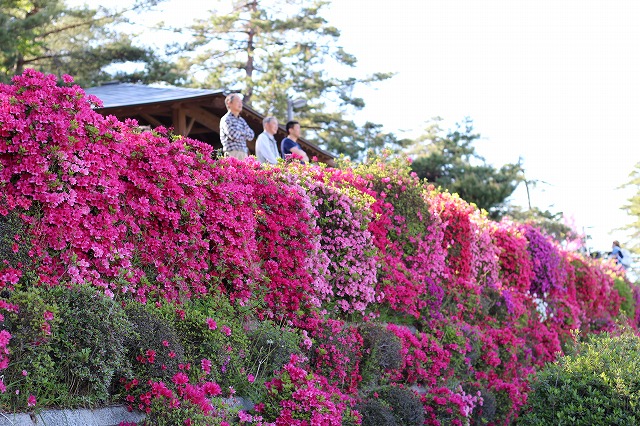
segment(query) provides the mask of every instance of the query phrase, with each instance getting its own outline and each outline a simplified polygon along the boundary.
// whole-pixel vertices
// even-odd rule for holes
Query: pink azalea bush
[[[372,206],[375,218],[370,227],[379,255],[378,282],[378,292],[382,296],[381,305],[393,311],[418,317],[426,311],[438,316],[443,294],[441,284],[444,274],[444,261],[445,253],[442,247],[443,232],[441,220],[438,213],[431,208],[431,203],[424,198],[426,189],[415,173],[409,172],[409,163],[382,157],[361,165],[346,164],[361,178],[352,184],[373,196],[376,201]]]
[[[351,417],[353,422],[359,420],[358,412],[352,412],[350,405],[352,400],[343,394],[340,390],[329,383],[325,377],[311,373],[305,370],[303,366],[305,360],[292,354],[290,361],[274,379],[266,384],[269,392],[265,402],[259,404],[257,410],[265,419],[274,421],[275,425],[287,425],[306,426],[317,425],[338,426]]]
[[[616,279],[630,286],[616,268],[562,249],[540,230],[527,223],[492,222],[466,201],[419,180],[406,160],[383,156],[358,165],[343,162],[338,169],[287,161],[267,168],[252,160],[216,159],[210,145],[173,135],[165,128],[142,132],[135,121],[104,117],[92,111],[101,101],[86,95],[67,75],[59,85],[56,77],[29,70],[0,89],[0,225],[11,230],[0,238],[0,290],[88,283],[117,301],[146,303],[152,313],[166,307],[184,325],[183,344],[201,342],[195,356],[170,373],[171,380],[127,378],[120,384],[130,407],[187,424],[359,424],[365,415],[354,408],[361,400],[375,398],[377,385],[407,386],[418,393],[428,425],[459,424],[510,424],[526,402],[531,375],[545,363],[556,359],[577,329],[585,333],[616,329],[621,322],[636,328],[640,310],[634,309],[635,318],[625,318],[621,304],[639,306],[640,291],[633,286],[624,297],[616,287]],[[260,370],[266,358],[244,341],[243,328],[264,320],[274,321],[299,334],[302,355],[292,354],[277,372]],[[400,348],[393,368],[378,363],[374,381],[363,382],[362,360],[383,348],[373,345],[365,352],[358,324],[380,321]],[[255,412],[230,408],[221,399],[234,397],[235,387],[257,396]],[[0,316],[0,370],[12,363],[10,331]],[[224,298],[226,308],[209,306],[194,319],[185,306],[194,301]],[[136,369],[154,365],[159,352],[142,347]],[[0,311],[17,313],[20,308],[0,298]],[[25,399],[28,406],[42,404],[41,394]],[[235,377],[224,376],[233,354]],[[167,356],[176,355],[172,347],[159,347]],[[206,353],[205,337],[216,349]],[[223,378],[234,385],[221,388]],[[8,386],[0,381],[0,392]]]

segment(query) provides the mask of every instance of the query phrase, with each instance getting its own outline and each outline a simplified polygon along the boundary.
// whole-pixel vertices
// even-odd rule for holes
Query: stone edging
[[[92,409],[69,409],[55,410],[51,409],[45,410],[35,413],[4,413],[0,412],[0,426],[117,426],[122,422],[132,422],[137,423],[143,421],[145,416],[142,412],[130,412],[123,406],[113,406],[104,408]]]

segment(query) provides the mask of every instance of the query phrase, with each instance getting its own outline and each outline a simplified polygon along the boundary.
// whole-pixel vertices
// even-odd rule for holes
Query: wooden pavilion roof
[[[182,135],[208,143],[218,150],[222,147],[219,134],[220,119],[227,111],[224,101],[226,93],[220,90],[197,89],[168,86],[154,86],[126,83],[114,83],[85,89],[86,93],[97,96],[103,103],[103,107],[95,110],[104,115],[114,115],[119,119],[134,118],[142,125],[148,125],[154,128],[160,126],[174,129],[174,133]],[[335,156],[302,138],[298,141],[310,158],[316,156],[320,162],[332,164]],[[263,130],[262,121],[264,116],[248,106],[244,106],[241,115],[252,129],[257,137]],[[279,143],[286,135],[285,126],[280,126],[275,137]],[[247,143],[251,155],[255,153],[255,139]]]

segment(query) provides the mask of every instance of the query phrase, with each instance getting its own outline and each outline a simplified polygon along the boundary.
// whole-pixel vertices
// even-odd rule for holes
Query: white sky
[[[607,251],[613,238],[625,241],[624,234],[612,230],[630,221],[620,209],[631,193],[615,189],[628,181],[628,175],[640,160],[639,136],[640,108],[640,2],[636,0],[395,0],[335,0],[324,16],[343,33],[338,43],[358,58],[356,76],[389,70],[398,74],[392,79],[359,92],[368,104],[355,120],[383,123],[386,130],[409,136],[418,135],[429,117],[442,116],[449,124],[470,116],[483,139],[476,147],[494,166],[523,159],[528,179],[544,181],[531,192],[531,203],[539,208],[563,212],[574,219],[577,226],[592,235],[591,248]],[[171,23],[186,24],[195,16],[204,17],[207,10],[218,3],[210,0],[169,0],[158,7],[157,17]],[[525,187],[521,186],[514,197],[518,205],[527,205]]]
[[[640,107],[640,2],[612,0],[607,1],[421,0],[376,1],[351,0],[334,2],[331,20],[342,31],[341,44],[356,55],[363,69],[397,71],[397,77],[380,85],[377,91],[364,92],[368,120],[385,123],[387,130],[407,129],[418,130],[426,118],[439,115],[452,122],[469,115],[485,140],[478,143],[478,150],[491,162],[497,165],[523,158],[528,179],[545,181],[532,191],[531,200],[534,206],[563,212],[593,236],[592,248],[606,250],[614,237],[624,241],[624,234],[609,232],[629,221],[620,209],[630,194],[615,188],[627,182],[634,165],[640,161],[639,135]],[[526,205],[526,192],[523,185],[514,196],[518,204]]]

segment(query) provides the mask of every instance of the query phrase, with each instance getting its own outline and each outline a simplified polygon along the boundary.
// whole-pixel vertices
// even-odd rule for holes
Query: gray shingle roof
[[[164,87],[158,86],[150,86],[141,84],[123,83],[118,83],[114,84],[107,84],[100,86],[85,89],[86,93],[94,95],[103,101],[103,108],[109,108],[145,104],[194,98],[201,96],[216,94],[224,92],[221,90],[197,89],[168,86]]]

